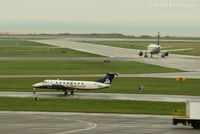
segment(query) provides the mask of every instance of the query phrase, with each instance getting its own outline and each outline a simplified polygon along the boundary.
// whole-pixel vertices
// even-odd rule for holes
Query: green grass
[[[43,111],[64,112],[85,112],[106,113],[116,113],[137,114],[152,114],[167,115],[171,115],[173,109],[184,109],[185,107],[185,103],[180,103],[158,102],[153,102],[133,101],[129,101],[107,100],[93,100],[65,99],[46,99],[40,98],[39,104],[35,104],[34,99],[32,98],[0,98],[0,110],[3,111]]]
[[[86,93],[84,92],[103,93],[118,93],[137,94],[141,94],[141,92],[139,92],[138,88],[139,84],[144,85],[144,92],[143,90],[142,94],[166,94],[175,95],[173,94],[180,95],[193,95],[200,96],[199,83],[200,79],[188,79],[184,82],[180,81],[176,81],[175,79],[157,78],[122,78],[118,77],[114,79],[110,88],[103,89],[99,90],[87,91],[75,91],[77,92],[81,92]],[[0,91],[19,91],[32,92],[32,85],[35,83],[40,82],[46,79],[58,79],[56,78],[0,78]],[[62,80],[79,80],[94,81],[102,78],[59,78]],[[37,91],[55,91],[57,90],[37,89]]]
[[[171,79],[167,78],[116,78],[113,82],[111,87],[108,89],[104,89],[104,91],[97,90],[92,92],[118,93],[123,93],[140,94],[139,90],[138,89],[139,85],[144,85],[144,89],[142,93],[143,94],[160,94],[179,95],[200,95],[199,85],[200,79],[188,79],[185,81],[176,81],[174,77],[174,80],[172,77]]]
[[[71,49],[65,48],[60,48],[46,44],[34,42],[24,40],[20,40],[14,39],[15,40],[10,40],[6,39],[8,40],[0,40],[0,56],[3,57],[99,57],[99,55],[92,54],[84,52],[76,51]]]
[[[195,49],[189,51],[185,51],[169,52],[172,53],[180,54],[191,55],[200,56],[200,42],[161,42],[160,44],[163,48],[168,50],[173,49],[179,49],[193,48]],[[157,42],[147,41],[82,41],[82,42],[98,44],[107,45],[112,46],[125,48],[136,49],[146,50],[148,45],[150,44],[154,44]],[[169,47],[170,48],[165,48],[165,47]]]
[[[20,41],[27,40],[44,40],[53,39],[57,39],[57,37],[49,36],[0,36],[0,40],[22,40]]]
[[[0,75],[5,75],[34,74],[42,75],[43,74],[95,74],[102,74],[110,72],[115,72],[128,74],[141,73],[146,73],[177,72],[181,72],[181,70],[174,69],[170,68],[160,67],[158,66],[141,63],[133,62],[117,62],[105,63],[102,61],[55,61],[51,60],[53,61],[0,61],[1,64],[0,69]]]

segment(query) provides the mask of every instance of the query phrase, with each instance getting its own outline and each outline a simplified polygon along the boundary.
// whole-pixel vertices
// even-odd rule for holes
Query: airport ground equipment
[[[196,129],[200,129],[200,102],[195,102],[195,101],[193,102],[186,102],[186,110],[174,110],[173,117],[173,125],[182,124],[185,126],[191,126]]]

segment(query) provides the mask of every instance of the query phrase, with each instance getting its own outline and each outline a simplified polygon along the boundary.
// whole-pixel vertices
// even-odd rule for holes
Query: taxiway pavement
[[[41,134],[69,134],[73,133],[80,134],[199,134],[199,130],[192,129],[191,127],[186,127],[181,125],[175,126],[172,125],[172,116],[145,115],[125,114],[114,114],[92,113],[78,113],[56,112],[22,112],[0,111],[0,118],[1,119],[0,126],[0,133],[7,134]]]
[[[79,42],[75,42],[67,39],[58,39],[56,40],[38,40],[34,42],[37,42],[44,43],[57,46],[63,48],[68,48],[80,51],[96,54],[109,57],[113,57],[128,58],[128,59],[132,58],[134,62],[135,61],[150,64],[166,67],[175,68],[187,71],[199,71],[200,73],[200,58],[199,56],[195,56],[179,55],[171,54],[167,57],[165,58],[161,58],[157,56],[156,56],[153,58],[149,58],[139,57],[138,54],[138,50],[134,49],[129,49],[125,48],[115,47],[103,45],[92,44]]]
[[[62,92],[36,92],[36,96],[40,98],[53,98],[72,99],[91,99],[110,100],[122,100],[141,101],[151,101],[170,102],[177,102],[196,101],[200,101],[200,97],[198,96],[177,95],[165,95],[147,94],[130,94],[112,93],[76,93],[76,91],[74,95],[67,95],[67,96]],[[32,92],[1,92],[0,95],[0,97],[12,97],[27,98],[31,98],[35,97]]]

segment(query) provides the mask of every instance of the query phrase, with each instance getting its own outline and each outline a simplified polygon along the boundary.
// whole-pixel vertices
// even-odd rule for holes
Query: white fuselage
[[[84,90],[90,90],[99,89],[106,88],[110,87],[110,84],[103,83],[90,81],[80,81],[64,80],[46,80],[43,82],[37,83],[33,85],[33,87],[38,88],[54,88],[67,89]]]
[[[149,53],[154,54],[159,54],[161,51],[161,46],[156,44],[151,44],[149,45],[148,45],[147,49]]]

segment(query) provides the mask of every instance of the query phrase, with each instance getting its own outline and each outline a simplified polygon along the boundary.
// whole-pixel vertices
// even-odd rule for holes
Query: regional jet
[[[160,40],[160,32],[158,32],[157,40],[157,44],[150,44],[147,46],[147,50],[144,50],[144,52],[142,50],[139,50],[138,53],[139,56],[143,56],[143,52],[144,54],[145,59],[146,58],[148,58],[149,53],[151,58],[153,57],[153,54],[161,54],[161,58],[164,58],[169,55],[169,51],[182,51],[191,50],[194,48],[183,49],[179,49],[167,50],[161,51]]]
[[[98,89],[109,88],[113,79],[115,76],[116,74],[118,77],[118,73],[107,73],[105,77],[102,79],[95,81],[82,81],[66,80],[44,80],[43,82],[37,83],[33,85],[32,85],[35,90],[35,88],[50,89],[63,90],[65,95],[69,94],[68,93],[67,90],[70,90],[72,95],[74,94],[74,90],[93,90]]]

